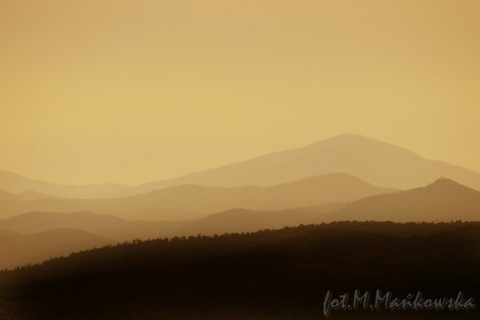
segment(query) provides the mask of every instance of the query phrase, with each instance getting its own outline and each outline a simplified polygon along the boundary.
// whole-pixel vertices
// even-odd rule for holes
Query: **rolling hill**
[[[329,203],[354,201],[372,195],[395,191],[395,189],[374,186],[353,176],[340,173],[332,173],[270,187],[258,187],[252,186],[232,188],[214,187],[206,187],[194,185],[182,185],[154,191],[139,195],[112,199],[69,199],[65,198],[51,199],[40,199],[32,201],[22,201],[2,202],[0,214],[5,217],[15,214],[32,211],[61,212],[86,211],[117,216],[131,220],[174,220],[197,219],[209,214],[223,211],[234,208],[240,208],[256,210],[278,210],[296,207],[306,207]]]
[[[107,215],[84,212],[71,212],[67,213],[51,212],[29,212],[10,217],[0,221],[0,230],[12,231],[24,234],[30,234],[50,231],[57,229],[79,229],[90,233],[99,235],[120,242],[138,239],[146,240],[161,237],[188,224],[186,221],[166,222],[128,221],[120,218]]]
[[[57,230],[81,229],[90,235],[95,234],[118,242],[180,236],[214,235],[216,234],[253,232],[266,229],[279,229],[287,226],[292,227],[300,225],[327,223],[341,220],[372,221],[418,222],[480,221],[480,192],[448,179],[442,178],[425,187],[370,196],[350,203],[337,203],[320,205],[311,207],[293,208],[282,210],[263,210],[231,209],[190,221],[155,222],[137,221],[129,221],[113,216],[83,212],[62,213],[54,212],[32,212],[16,215],[0,221],[0,258],[4,265],[11,267],[23,263],[29,263],[50,257],[46,254],[64,254],[77,250],[76,246],[71,246],[72,242],[66,237],[66,244],[61,237],[47,240],[54,236],[46,236]],[[79,244],[83,238],[79,236],[75,243]],[[21,260],[24,255],[28,260]]]
[[[297,207],[279,210],[256,210],[240,208],[224,210],[195,219],[179,221],[131,221],[109,215],[86,212],[30,212],[13,216],[0,221],[0,229],[24,233],[33,233],[62,228],[74,228],[101,235],[118,241],[201,234],[208,235],[238,232],[252,232],[263,229],[276,229],[284,227],[346,220],[373,221],[423,222],[461,220],[480,221],[480,192],[469,188],[448,179],[440,179],[425,187],[370,196],[350,203],[343,202],[304,207]]]

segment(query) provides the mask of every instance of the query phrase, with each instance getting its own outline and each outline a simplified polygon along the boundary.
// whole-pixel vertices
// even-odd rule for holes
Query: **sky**
[[[0,0],[0,168],[34,178],[65,184],[116,183],[133,184],[173,177],[246,159],[276,151],[299,147],[343,133],[357,133],[407,148],[429,159],[441,160],[480,172],[480,2],[476,0],[362,0],[305,0],[191,0],[129,0]]]

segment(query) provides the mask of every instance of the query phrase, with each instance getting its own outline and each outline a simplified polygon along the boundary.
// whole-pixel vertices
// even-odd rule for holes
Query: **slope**
[[[371,196],[352,203],[332,214],[331,220],[371,220],[382,221],[386,220],[397,221],[442,221],[459,220],[476,221],[480,220],[480,192],[476,191],[449,179],[442,178],[425,187],[394,193]]]
[[[350,175],[338,173],[319,176],[270,187],[256,187],[252,186],[235,188],[205,187],[194,185],[183,185],[154,191],[139,195],[113,199],[40,199],[36,201],[3,203],[1,213],[3,217],[24,212],[35,211],[61,212],[84,211],[113,215],[129,219],[158,220],[173,220],[196,219],[212,213],[223,211],[233,208],[241,208],[257,210],[278,210],[296,207],[304,207],[337,202],[349,202],[371,195],[395,191],[393,189],[377,187]]]

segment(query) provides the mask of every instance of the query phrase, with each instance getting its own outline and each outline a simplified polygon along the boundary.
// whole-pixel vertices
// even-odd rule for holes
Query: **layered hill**
[[[16,215],[0,221],[0,230],[6,230],[3,232],[15,232],[25,234],[31,234],[45,232],[58,229],[79,229],[89,233],[96,234],[119,242],[130,241],[136,239],[140,239],[144,240],[149,239],[159,238],[179,228],[186,226],[189,222],[185,221],[165,222],[129,221],[116,217],[88,212],[69,212],[65,213],[53,212],[29,212]]]
[[[47,235],[56,230],[80,229],[90,235],[94,234],[120,242],[137,239],[151,239],[178,236],[215,235],[215,234],[252,232],[267,229],[279,229],[287,226],[292,227],[300,225],[327,223],[341,220],[374,221],[416,222],[480,221],[480,192],[448,179],[440,179],[425,187],[371,196],[349,203],[337,203],[281,210],[262,210],[232,209],[189,221],[156,222],[136,221],[129,221],[116,217],[86,212],[61,213],[57,212],[31,212],[17,215],[0,221],[0,258],[4,265],[10,267],[47,259],[52,256],[71,253],[84,247],[72,246],[69,236],[55,238],[46,241]],[[21,256],[26,256],[28,260],[22,260]],[[83,243],[79,240],[75,243]]]
[[[349,203],[337,203],[306,208],[298,208],[276,211],[269,210],[265,211],[259,211],[239,209],[234,209],[208,216],[192,222],[186,226],[175,231],[173,235],[189,235],[204,234],[208,235],[237,232],[250,232],[263,229],[276,229],[288,226],[297,226],[301,224],[311,224],[328,223],[336,221],[384,221],[407,222],[445,222],[461,220],[466,221],[480,221],[480,192],[462,185],[449,179],[441,178],[425,187],[371,196]]]
[[[0,229],[26,233],[35,233],[60,228],[77,228],[120,241],[175,236],[204,234],[208,235],[238,232],[251,232],[263,229],[274,229],[290,226],[347,220],[368,221],[407,221],[422,222],[462,220],[467,221],[480,221],[480,192],[469,188],[448,179],[440,179],[425,187],[370,196],[348,203],[342,202],[305,207],[296,207],[278,210],[257,210],[240,208],[224,210],[192,220],[172,221],[130,221],[109,215],[86,212],[30,212],[10,217],[0,221]]]
[[[343,202],[277,210],[229,209],[195,219],[178,221],[130,221],[109,215],[86,212],[30,212],[10,217],[0,221],[0,229],[26,233],[33,233],[62,228],[73,228],[80,229],[119,241],[200,234],[210,235],[237,232],[251,232],[263,229],[274,229],[290,226],[347,220],[368,221],[428,222],[437,221],[480,221],[480,192],[464,186],[448,179],[440,179],[425,187],[370,196],[348,203]]]
[[[212,187],[207,187],[195,185],[183,185],[154,191],[139,195],[112,199],[68,199],[64,198],[50,199],[40,199],[32,201],[2,202],[0,214],[4,217],[30,211],[62,212],[86,211],[117,216],[129,219],[160,220],[174,220],[197,219],[212,213],[223,211],[234,208],[240,208],[256,210],[278,210],[296,207],[305,207],[329,203],[350,202],[371,195],[395,191],[395,189],[378,187],[368,183],[348,174],[334,173],[314,177],[270,187],[259,187],[251,186],[234,188]]]

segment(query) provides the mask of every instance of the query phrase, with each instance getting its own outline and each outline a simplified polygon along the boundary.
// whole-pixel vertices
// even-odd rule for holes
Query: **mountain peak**
[[[358,134],[349,133],[345,133],[343,134],[335,135],[335,136],[315,142],[309,145],[313,145],[325,143],[348,143],[369,142],[379,142],[381,141],[371,138]]]
[[[381,157],[383,153],[389,155],[398,154],[395,156],[414,158],[416,161],[424,159],[412,151],[396,145],[358,134],[345,133],[323,140],[311,144],[305,147],[308,148],[328,148],[328,152],[337,152],[341,150],[347,150],[350,152],[363,153],[361,154],[370,153],[377,157]]]
[[[374,140],[372,139],[367,137],[360,134],[348,133],[342,133],[344,134],[339,134],[329,139],[361,139]]]
[[[459,185],[458,183],[451,179],[444,177],[440,177],[431,184],[432,185],[444,185],[455,184]]]
[[[445,191],[463,189],[473,190],[464,185],[457,182],[451,179],[443,177],[440,177],[432,183],[426,186],[425,189],[430,190],[440,190]]]

